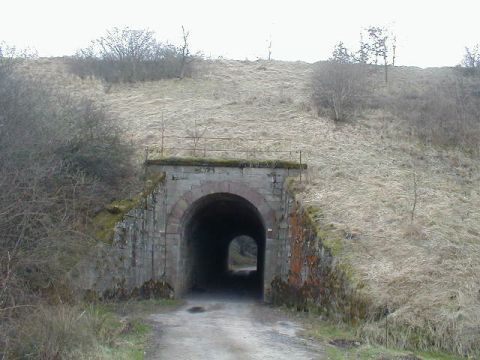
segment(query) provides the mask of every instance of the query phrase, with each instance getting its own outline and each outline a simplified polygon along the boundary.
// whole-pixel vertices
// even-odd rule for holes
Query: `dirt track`
[[[251,300],[221,298],[217,297],[198,296],[188,300],[184,306],[174,312],[152,315],[151,319],[156,325],[157,330],[155,340],[147,359],[178,360],[202,359],[215,360],[229,360],[238,359],[247,360],[286,359],[290,360],[315,359],[322,359],[326,358],[321,348],[317,345],[299,336],[298,332],[302,329],[300,325],[281,317],[277,312],[258,302]]]

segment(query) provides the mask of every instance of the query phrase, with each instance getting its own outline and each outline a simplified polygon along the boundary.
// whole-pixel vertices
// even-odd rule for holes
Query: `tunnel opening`
[[[228,294],[261,298],[263,294],[263,279],[265,255],[266,229],[261,215],[253,204],[239,196],[227,193],[217,193],[203,197],[192,204],[184,221],[182,250],[184,262],[183,266],[185,283],[185,288],[192,292],[219,292]],[[230,247],[240,239],[251,239],[256,247],[255,267],[246,269],[229,267],[230,255]]]
[[[257,271],[258,253],[258,248],[255,240],[250,237],[245,235],[242,235],[235,238],[231,241],[229,245],[228,256],[228,270],[232,272],[233,271]]]

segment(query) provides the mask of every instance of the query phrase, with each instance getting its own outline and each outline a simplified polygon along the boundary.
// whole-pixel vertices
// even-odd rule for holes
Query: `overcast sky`
[[[480,42],[480,0],[435,1],[413,0],[380,1],[372,0],[327,1],[289,0],[240,0],[234,1],[196,0],[132,0],[128,1],[94,0],[0,0],[0,39],[12,45],[35,48],[41,56],[56,56],[73,54],[79,48],[88,46],[91,40],[103,34],[105,30],[114,27],[148,28],[155,31],[158,39],[176,44],[180,44],[181,24],[191,31],[191,47],[213,57],[222,56],[228,58],[253,60],[267,57],[268,41],[272,39],[272,58],[283,60],[300,60],[312,62],[328,58],[335,43],[342,41],[352,48],[357,47],[360,30],[370,25],[390,26],[397,35],[397,61],[398,65],[435,66],[453,66],[460,62],[466,45],[470,47]]]

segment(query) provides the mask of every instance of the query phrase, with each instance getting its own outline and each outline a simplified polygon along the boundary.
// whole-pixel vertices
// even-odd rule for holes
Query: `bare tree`
[[[350,52],[346,47],[343,42],[340,42],[336,44],[332,53],[332,57],[328,60],[336,63],[347,64],[352,64],[356,62],[356,60],[355,55]]]
[[[356,61],[359,63],[364,64],[368,64],[370,60],[371,52],[371,51],[369,43],[364,41],[364,38],[363,33],[360,33],[360,38],[359,49],[357,52],[356,57]]]
[[[122,60],[126,60],[136,62],[149,59],[152,55],[151,52],[156,43],[153,32],[148,30],[138,30],[127,28],[115,28],[107,31],[107,34],[94,41],[101,49],[101,55],[107,59]]]
[[[390,38],[390,35],[387,29],[383,27],[373,26],[366,29],[368,36],[370,40],[370,48],[373,54],[375,61],[376,66],[379,62],[379,58],[383,59],[385,78],[385,82],[388,83],[388,64],[389,66],[388,58],[390,50],[389,42]]]
[[[183,79],[185,74],[185,70],[187,63],[190,59],[190,52],[188,39],[190,35],[190,32],[185,30],[184,26],[182,24],[182,36],[183,42],[180,48],[181,58],[180,80],[181,79]]]
[[[396,58],[397,54],[396,55],[397,45],[397,39],[396,35],[392,35],[392,40],[391,44],[392,50],[392,66],[395,67]]]
[[[479,69],[480,67],[480,49],[478,44],[472,48],[466,47],[465,49],[465,53],[462,62],[462,66],[463,66],[470,69]]]
[[[179,47],[157,41],[153,31],[142,29],[137,30],[126,27],[124,28],[114,28],[101,37],[93,41],[90,47],[79,50],[71,60],[70,69],[76,74],[83,78],[89,76],[98,76],[109,82],[130,82],[179,77],[183,78],[187,73],[188,65],[194,57],[190,53],[188,42],[189,33],[182,26],[183,34],[183,44]],[[200,57],[200,54],[195,54],[195,57]]]
[[[130,82],[138,78],[139,66],[141,62],[151,60],[153,56],[152,49],[155,49],[156,43],[153,32],[148,30],[135,30],[127,27],[122,29],[117,28],[107,31],[106,35],[101,37],[93,42],[100,50],[100,55],[104,60],[116,62],[124,64],[123,69],[130,72],[127,76]]]
[[[36,50],[28,48],[24,49],[20,49],[15,46],[10,45],[3,41],[0,41],[0,59],[4,61],[6,60],[23,59],[28,59],[37,58],[38,54]]]
[[[271,61],[272,57],[271,58],[272,54],[272,40],[270,36],[270,39],[269,39],[267,48],[268,52],[268,61]]]

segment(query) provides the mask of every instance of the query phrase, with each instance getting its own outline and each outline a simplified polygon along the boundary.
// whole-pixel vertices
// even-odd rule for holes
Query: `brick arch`
[[[278,226],[275,212],[267,202],[263,195],[244,184],[239,182],[223,181],[218,182],[212,181],[203,183],[199,186],[194,187],[189,191],[185,192],[175,204],[172,209],[167,218],[167,233],[179,233],[182,227],[183,222],[191,206],[197,201],[208,195],[219,193],[225,193],[240,196],[252,204],[257,210],[261,216],[266,229],[268,238],[275,238],[278,232]]]

